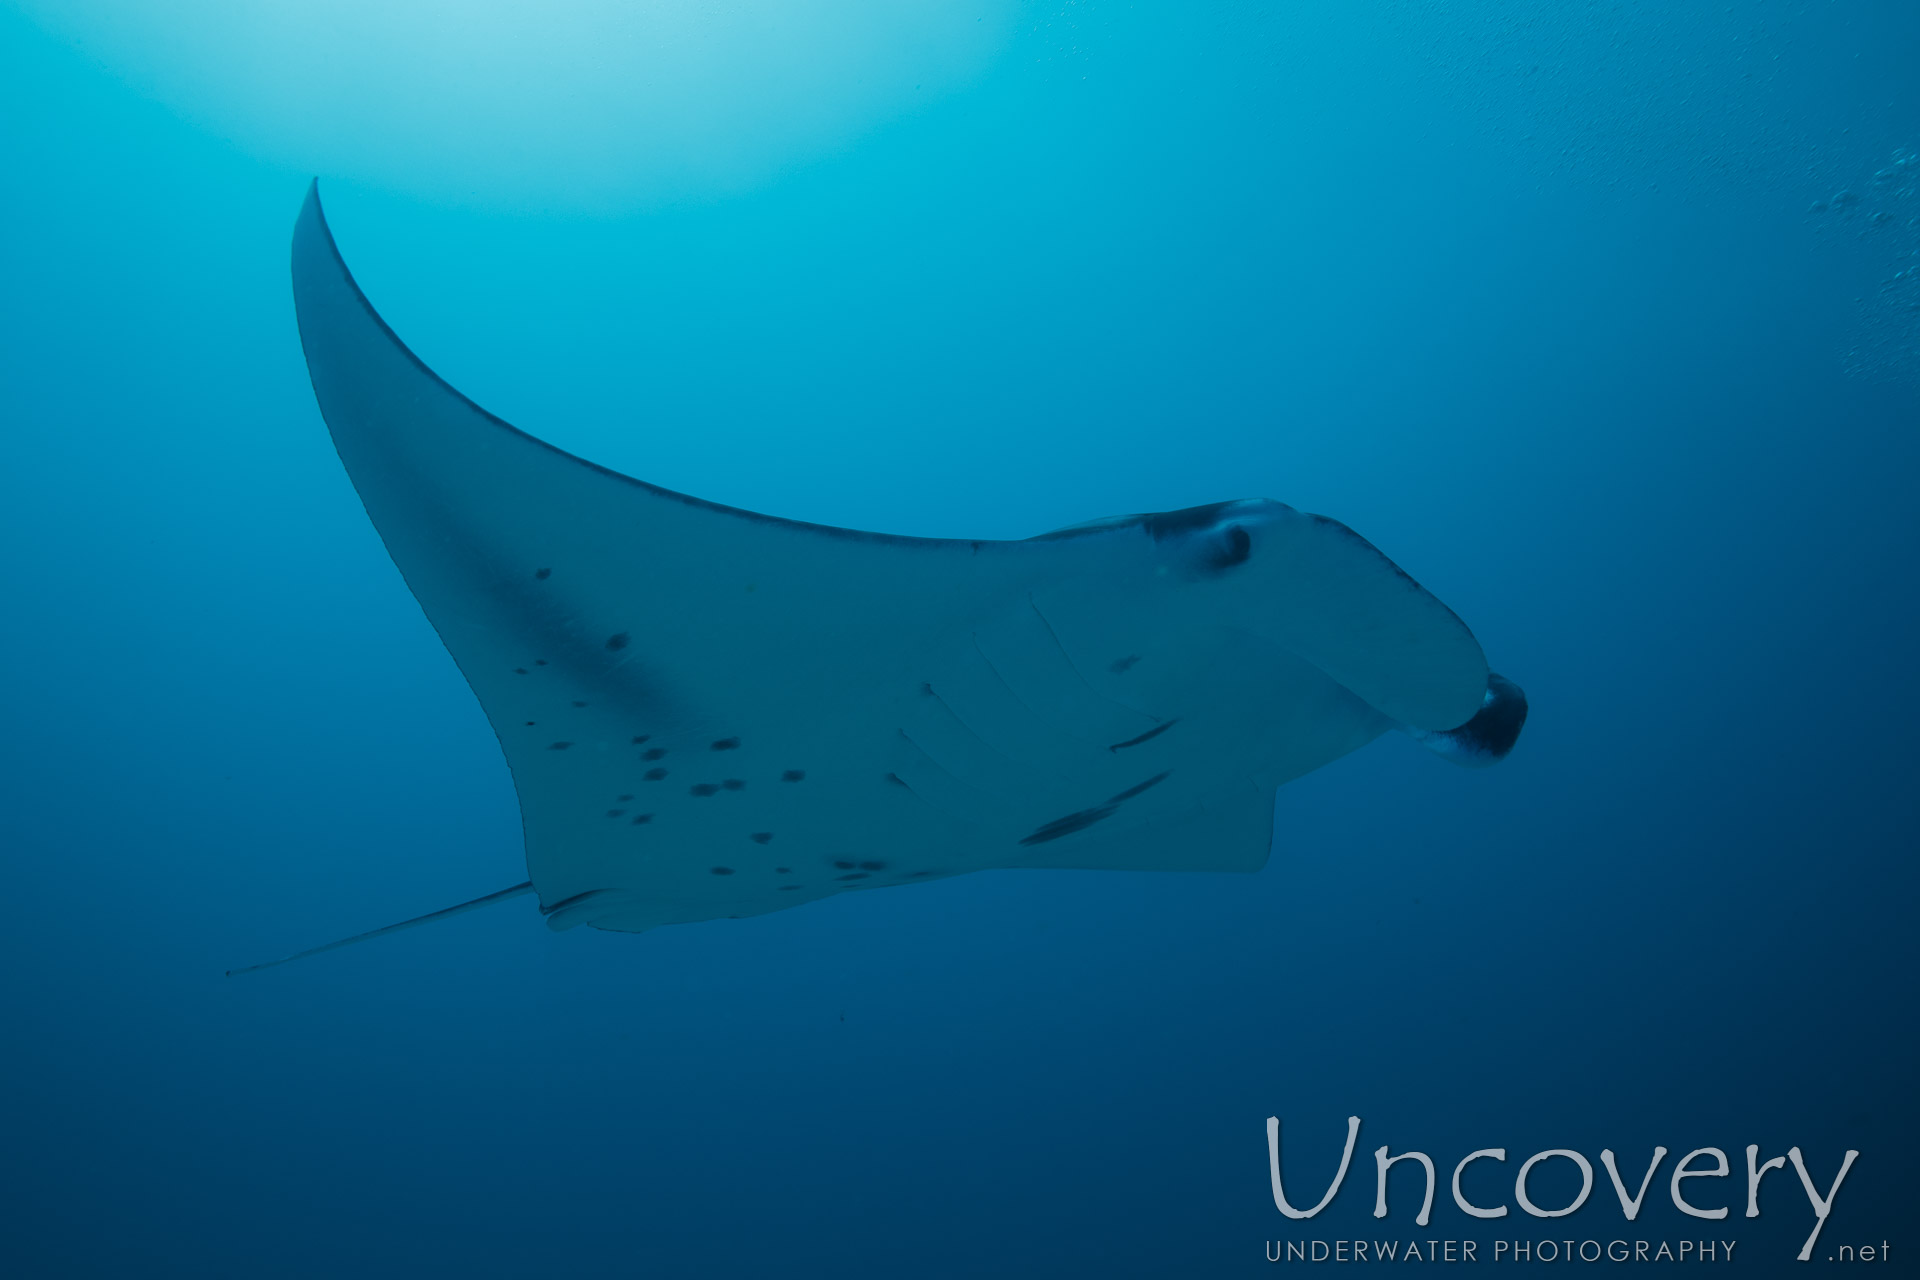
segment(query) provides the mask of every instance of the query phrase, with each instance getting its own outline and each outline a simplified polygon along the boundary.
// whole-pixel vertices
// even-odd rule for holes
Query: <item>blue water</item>
[[[1744,1146],[1801,1147],[1823,1192],[1846,1148],[1860,1150],[1819,1244],[1917,1249],[1914,866],[1920,323],[1920,167],[1920,19],[1905,4],[1507,5],[1056,5],[994,10],[998,43],[924,96],[900,89],[833,136],[719,178],[628,175],[550,201],[500,168],[410,185],[397,157],[271,140],[180,100],[64,28],[0,10],[0,372],[4,843],[0,1269],[16,1275],[1233,1275],[1258,1271],[1270,1240],[1435,1238],[1494,1239],[1738,1239],[1735,1272],[1785,1275],[1814,1218],[1791,1168],[1768,1176],[1759,1219],[1744,1219]],[[368,524],[316,411],[292,320],[286,241],[316,170],[344,253],[377,306],[424,359],[488,409],[568,450],[683,492],[804,520],[915,534],[1013,538],[1096,516],[1264,495],[1350,523],[1458,611],[1533,703],[1526,736],[1500,768],[1461,772],[1395,735],[1281,790],[1274,858],[1258,876],[999,872],[639,936],[546,930],[525,899],[241,980],[223,970],[474,897],[525,879],[517,809],[495,738]],[[1472,1221],[1450,1200],[1448,1170],[1476,1147],[1509,1149],[1484,1204],[1530,1152],[1572,1147],[1596,1162],[1594,1198],[1570,1219]],[[1319,1219],[1288,1223],[1269,1192],[1264,1121],[1281,1116],[1292,1200],[1318,1199],[1352,1113],[1365,1121],[1347,1184]],[[1415,1228],[1420,1176],[1399,1165],[1388,1220],[1373,1219],[1374,1146],[1430,1151],[1442,1172],[1430,1229]],[[1688,1184],[1724,1221],[1685,1218],[1666,1193],[1673,1160],[1699,1146],[1726,1150],[1734,1176]],[[1630,1226],[1596,1165],[1606,1147],[1635,1181],[1657,1143],[1673,1150]],[[1565,1160],[1534,1184],[1543,1205],[1577,1190]]]

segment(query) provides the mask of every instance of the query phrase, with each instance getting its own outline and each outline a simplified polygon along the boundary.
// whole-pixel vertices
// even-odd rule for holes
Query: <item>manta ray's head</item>
[[[1339,522],[1264,498],[1211,504],[1141,517],[1141,526],[1152,538],[1157,573],[1185,597],[1185,605],[1311,663],[1421,741],[1458,763],[1477,765],[1497,761],[1511,748],[1525,719],[1526,699],[1517,685],[1489,672],[1478,643],[1460,619],[1360,535]]]

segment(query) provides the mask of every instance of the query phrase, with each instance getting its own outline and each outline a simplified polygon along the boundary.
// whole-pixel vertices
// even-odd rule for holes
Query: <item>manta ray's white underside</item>
[[[551,923],[623,930],[771,911],[835,894],[1000,867],[1256,870],[1268,856],[1274,788],[1397,727],[1470,764],[1502,756],[1519,730],[1525,699],[1488,669],[1479,645],[1459,619],[1345,526],[1264,500],[1102,521],[1025,541],[934,540],[878,535],[792,522],[718,506],[614,474],[538,441],[479,409],[429,371],[378,318],[337,253],[315,190],[300,215],[293,244],[294,297],[315,392],[344,464],[388,550],[484,707],[503,747],[522,807],[530,883]]]

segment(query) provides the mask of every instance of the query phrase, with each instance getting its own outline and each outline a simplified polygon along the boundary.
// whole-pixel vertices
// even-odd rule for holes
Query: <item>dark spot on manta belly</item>
[[[528,674],[527,668],[515,668],[513,673],[520,675]]]
[[[552,572],[551,568],[538,568],[534,574],[535,578],[539,580],[544,580],[550,577]]]
[[[776,867],[774,870],[777,875],[786,875],[791,874],[791,869],[787,867]]]
[[[536,659],[534,665],[539,666],[544,666],[549,665],[547,661],[542,659]]]
[[[837,869],[846,870],[852,870],[855,866],[855,862],[848,860],[835,860],[832,865]]]
[[[606,816],[611,819],[621,816],[625,813],[624,809],[615,808],[607,811]]]
[[[751,834],[749,838],[756,843],[764,845],[770,842],[773,837],[773,833],[769,832],[757,832]]]
[[[588,705],[585,701],[575,700],[571,703],[574,708],[584,708]]]
[[[798,782],[804,780],[805,776],[804,770],[790,769],[783,772],[782,779],[785,782]]]
[[[658,781],[663,779],[668,775],[668,771],[664,768],[657,767],[647,771],[643,776],[645,781]]]
[[[631,745],[640,745],[650,740],[650,735],[641,735],[631,738]]]
[[[710,869],[712,875],[723,876],[728,876],[734,874],[733,869],[723,866],[715,866]]]
[[[631,801],[634,798],[632,794],[621,794],[616,797],[617,801],[622,803]]]
[[[844,882],[862,880],[870,877],[864,872],[856,872],[850,874],[842,875],[835,878],[838,881]]]
[[[713,741],[710,746],[713,751],[724,751],[738,749],[742,743],[739,737],[729,737]]]
[[[886,865],[883,861],[871,860],[861,861],[858,865],[862,870],[871,871],[876,871],[884,869]]]
[[[649,813],[645,814],[639,814],[632,818],[631,825],[645,825],[651,822],[653,815]]]
[[[643,759],[651,761],[662,759],[667,753],[666,749],[662,748],[649,748],[643,755]],[[644,741],[644,739],[639,739],[638,741]]]
[[[744,781],[740,779],[725,779],[721,784],[724,789],[732,791],[737,791],[744,788]]]
[[[610,636],[605,643],[605,647],[611,651],[617,651],[626,648],[629,643],[629,633],[621,632]]]
[[[573,744],[568,741],[557,741],[550,744],[549,750],[561,751],[567,749]]]
[[[1178,718],[1168,721],[1133,738],[1126,741],[1110,745],[1108,749],[1113,752],[1139,745],[1160,735],[1178,723]]]
[[[696,797],[708,797],[716,794],[719,789],[717,785],[709,783],[699,783],[692,785],[689,789],[689,794]]]
[[[802,888],[802,886],[793,884],[779,886],[779,891],[793,891]]]
[[[1110,664],[1109,669],[1113,674],[1123,674],[1139,661],[1139,655],[1130,655],[1117,659]]]

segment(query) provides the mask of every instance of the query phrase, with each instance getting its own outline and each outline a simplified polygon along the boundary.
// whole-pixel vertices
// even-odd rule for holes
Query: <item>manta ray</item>
[[[437,376],[386,325],[357,285],[331,237],[315,183],[295,223],[291,267],[298,326],[318,406],[353,485],[395,564],[484,709],[508,762],[522,813],[528,882],[316,952],[521,894],[534,894],[548,925],[624,931],[773,912],[845,892],[910,885],[992,868],[1257,871],[1269,857],[1275,788],[1396,730],[1463,766],[1491,765],[1513,748],[1528,709],[1520,687],[1490,670],[1479,642],[1454,613],[1345,524],[1262,498],[1094,520],[1022,540],[919,538],[823,526],[734,509],[624,476],[562,451],[489,414]]]

